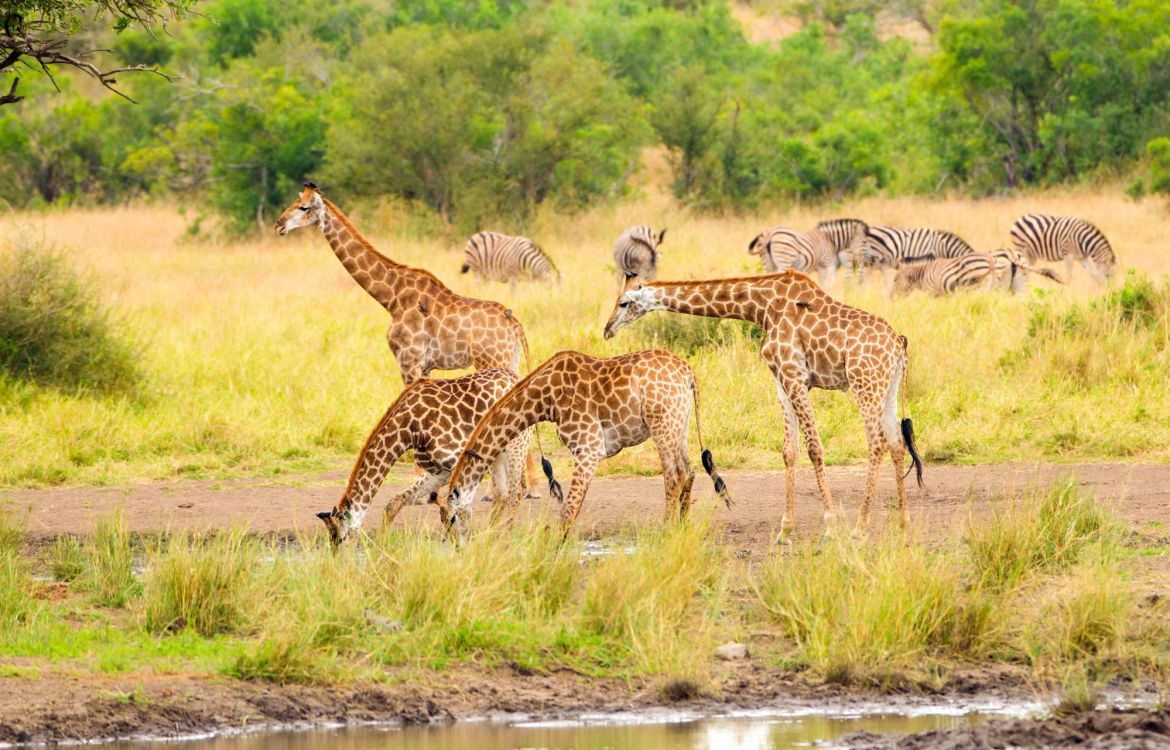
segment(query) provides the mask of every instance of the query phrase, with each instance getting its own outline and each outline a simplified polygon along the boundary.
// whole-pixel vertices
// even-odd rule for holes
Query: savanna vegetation
[[[993,518],[971,518],[952,543],[935,549],[894,536],[872,542],[833,540],[745,561],[733,554],[707,520],[630,531],[630,548],[584,559],[541,524],[483,530],[458,555],[428,533],[385,529],[357,541],[361,552],[336,555],[321,536],[287,546],[232,530],[209,536],[129,537],[119,516],[102,519],[91,536],[65,539],[32,559],[18,551],[19,529],[6,528],[0,557],[0,657],[19,657],[26,671],[49,663],[78,672],[129,675],[141,670],[224,674],[244,679],[330,684],[389,679],[402,670],[440,670],[458,664],[509,665],[536,672],[559,669],[655,684],[668,694],[721,693],[715,646],[731,638],[749,643],[755,659],[774,668],[804,671],[813,679],[891,688],[944,686],[954,672],[993,662],[1012,665],[1041,687],[1064,687],[1072,700],[1090,700],[1107,681],[1160,679],[1167,667],[1165,605],[1139,599],[1130,580],[1135,553],[1107,506],[1070,484],[1003,497]]]

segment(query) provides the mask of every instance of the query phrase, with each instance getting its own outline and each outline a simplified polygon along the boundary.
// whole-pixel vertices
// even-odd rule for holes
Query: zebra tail
[[[713,482],[714,488],[716,492],[724,502],[727,508],[731,508],[732,502],[725,482],[716,469],[711,452],[704,447],[701,432],[701,422],[699,408],[699,391],[696,378],[692,372],[691,387],[693,396],[697,436],[701,451],[701,461],[704,469]]]

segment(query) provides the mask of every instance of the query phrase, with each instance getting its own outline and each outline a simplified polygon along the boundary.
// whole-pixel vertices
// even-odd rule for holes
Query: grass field
[[[643,527],[605,556],[583,557],[540,523],[478,533],[458,555],[430,534],[385,530],[356,542],[361,551],[334,555],[322,535],[285,545],[235,530],[212,536],[130,537],[116,514],[83,539],[67,538],[32,558],[18,550],[19,531],[8,527],[0,537],[0,658],[25,676],[42,668],[79,674],[218,674],[288,683],[342,683],[395,679],[396,670],[441,670],[452,664],[500,665],[538,672],[561,670],[658,686],[666,695],[719,694],[723,688],[714,647],[729,639],[750,643],[754,662],[777,671],[804,672],[810,680],[889,688],[943,688],[955,672],[992,664],[1014,664],[1025,678],[1088,700],[1113,679],[1164,682],[1167,667],[1165,603],[1142,598],[1130,580],[1135,555],[1109,508],[1070,484],[1000,498],[997,514],[960,523],[951,542],[934,548],[893,535],[869,541],[837,539],[743,560],[707,520]]]
[[[1170,360],[1167,211],[1159,201],[1133,202],[1115,188],[1030,194],[1008,199],[876,199],[748,217],[696,216],[664,199],[648,198],[568,218],[544,213],[527,232],[551,254],[565,276],[559,286],[486,284],[459,274],[462,239],[431,236],[401,210],[368,207],[350,213],[377,248],[395,259],[432,270],[459,293],[504,301],[525,325],[535,363],[564,348],[610,355],[659,343],[687,356],[701,380],[705,437],[722,467],[779,468],[782,434],[774,390],[746,326],[655,314],[606,342],[600,332],[615,300],[611,245],[623,228],[636,222],[669,227],[661,264],[661,278],[704,278],[757,272],[745,246],[760,228],[778,223],[807,228],[827,216],[852,215],[872,222],[952,229],[983,250],[1005,245],[1012,219],[1026,210],[1073,214],[1095,221],[1109,236],[1124,267],[1146,275],[1157,287],[1141,299],[1142,315],[1129,315],[1128,302],[1093,302],[1103,291],[1078,272],[1067,289],[1046,285],[1023,297],[975,292],[940,300],[917,295],[891,302],[877,283],[859,287],[840,277],[832,293],[889,319],[910,341],[909,408],[927,461],[969,462],[1107,459],[1166,460],[1170,455],[1170,397],[1164,383]],[[384,337],[389,317],[345,273],[316,229],[234,243],[188,237],[185,218],[171,205],[6,214],[4,233],[60,246],[87,272],[116,311],[119,326],[138,351],[144,379],[128,393],[76,395],[0,378],[0,486],[116,482],[183,477],[274,476],[346,467],[401,383]],[[830,462],[855,462],[864,456],[864,441],[851,395],[814,391],[814,402]],[[602,464],[603,472],[658,473],[657,457],[649,443]]]

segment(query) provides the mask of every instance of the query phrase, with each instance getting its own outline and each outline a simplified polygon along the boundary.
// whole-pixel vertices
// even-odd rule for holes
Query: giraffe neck
[[[697,282],[650,282],[642,287],[651,310],[667,310],[692,315],[725,319],[736,319],[748,321],[761,325],[765,324],[766,310],[755,291],[758,284],[755,278],[701,281]]]
[[[397,460],[411,445],[411,436],[404,419],[398,415],[396,402],[388,410],[367,440],[354,466],[343,494],[336,507],[338,512],[346,521],[349,528],[360,527],[365,514],[383,482],[387,473]]]
[[[450,485],[471,488],[477,485],[493,461],[509,443],[530,427],[544,421],[556,421],[556,394],[549,381],[547,363],[519,383],[485,414],[469,439],[465,451],[461,456],[451,476]]]
[[[379,253],[360,233],[336,205],[322,197],[325,207],[320,225],[321,230],[340,262],[355,281],[393,316],[398,317],[400,294],[405,284],[415,275],[429,275],[396,262]]]

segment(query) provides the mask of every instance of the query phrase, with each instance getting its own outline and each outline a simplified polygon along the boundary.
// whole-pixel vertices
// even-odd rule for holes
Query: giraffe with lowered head
[[[387,335],[389,346],[400,368],[404,384],[409,385],[428,376],[432,370],[506,368],[519,376],[521,354],[528,366],[528,347],[523,328],[511,311],[498,302],[463,297],[455,293],[430,272],[400,264],[381,254],[361,234],[337,206],[325,197],[315,183],[307,182],[298,197],[275,223],[274,229],[281,237],[302,226],[317,225],[345,269],[364,290],[388,311],[392,319]],[[530,454],[528,468],[529,485],[535,486],[535,466]]]
[[[700,281],[656,281],[643,284],[635,274],[628,277],[604,332],[605,339],[649,312],[663,310],[708,317],[746,320],[763,327],[764,341],[761,352],[775,380],[785,422],[783,455],[786,469],[786,502],[781,524],[781,540],[795,529],[795,464],[798,426],[804,435],[823,505],[827,534],[835,524],[836,513],[824,470],[823,451],[809,396],[810,389],[853,390],[865,428],[868,447],[868,472],[856,531],[862,535],[868,530],[870,506],[876,493],[877,473],[883,456],[888,449],[894,466],[901,525],[909,522],[902,465],[908,449],[921,487],[923,467],[914,443],[911,419],[899,419],[899,393],[907,373],[907,340],[881,318],[833,299],[806,275],[792,270],[773,275]]]
[[[389,470],[405,451],[414,450],[414,464],[424,471],[409,488],[390,499],[384,511],[383,524],[390,524],[405,505],[437,500],[434,494],[447,480],[474,427],[490,408],[516,384],[518,377],[505,368],[489,368],[455,379],[423,379],[408,385],[381,418],[369,436],[356,461],[341,499],[334,508],[317,514],[326,525],[333,545],[338,546],[361,524],[368,509]],[[505,448],[491,468],[495,502],[492,509],[493,518],[514,509],[523,496],[524,460],[531,434],[530,430],[521,433]],[[448,521],[446,504],[439,504],[441,522],[446,528]]]
[[[469,532],[473,494],[486,470],[516,437],[544,420],[556,423],[558,436],[574,456],[575,465],[567,497],[563,497],[547,459],[543,465],[550,482],[550,493],[562,501],[561,524],[566,536],[575,521],[591,481],[601,461],[652,438],[657,446],[664,476],[666,516],[685,516],[690,507],[693,478],[686,447],[687,429],[693,400],[702,463],[722,500],[730,506],[725,484],[717,473],[710,452],[703,448],[698,408],[699,392],[693,371],[682,359],[665,350],[644,350],[604,359],[573,351],[559,352],[532,372],[495,404],[476,426],[451,474],[448,510],[454,538],[462,544]]]

